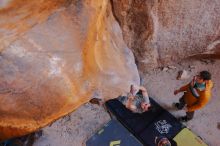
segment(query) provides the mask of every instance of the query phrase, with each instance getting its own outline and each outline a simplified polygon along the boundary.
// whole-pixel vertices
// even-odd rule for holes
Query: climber
[[[184,86],[179,89],[174,91],[174,95],[175,95],[181,92],[184,92],[184,95],[179,99],[179,103],[174,103],[174,106],[178,109],[180,110],[183,109],[186,111],[186,116],[181,117],[179,120],[185,122],[186,122],[192,119],[194,115],[194,111],[200,109],[206,105],[210,99],[211,97],[211,90],[213,86],[213,84],[211,80],[211,74],[207,71],[201,71],[198,75],[194,76],[193,80],[188,84]]]
[[[118,99],[121,103],[133,112],[136,113],[142,113],[149,110],[151,106],[150,103],[148,95],[147,90],[142,86],[131,85],[130,88],[130,92],[125,96],[119,96]]]

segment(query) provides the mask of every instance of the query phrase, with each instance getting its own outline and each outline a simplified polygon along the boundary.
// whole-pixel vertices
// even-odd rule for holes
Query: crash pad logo
[[[161,134],[165,134],[169,133],[169,131],[172,126],[168,123],[167,122],[166,120],[159,120],[159,121],[155,123],[156,128],[159,133]]]
[[[120,146],[121,140],[116,140],[118,141],[112,141],[110,142],[110,146]]]

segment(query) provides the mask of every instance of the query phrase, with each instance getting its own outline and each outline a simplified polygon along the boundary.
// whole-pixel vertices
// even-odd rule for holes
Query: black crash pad
[[[166,137],[169,139],[173,139],[184,127],[175,117],[168,112],[163,112],[160,116],[155,119],[147,128],[143,130],[141,134],[138,136],[140,136],[142,141],[143,141],[145,145],[150,146],[155,146],[154,140],[155,142],[155,137],[165,136]]]
[[[106,106],[107,108],[116,118],[119,121],[139,140],[145,145],[148,146],[152,146],[150,145],[154,144],[155,136],[166,136],[169,138],[173,138],[183,127],[183,125],[179,122],[178,122],[176,118],[166,110],[161,107],[158,103],[151,98],[150,97],[150,101],[152,106],[152,110],[145,112],[141,114],[137,113],[133,113],[124,106],[121,102],[116,99],[113,99],[106,102]],[[164,125],[165,121],[173,127],[169,127],[169,132],[167,133],[160,134],[156,131],[155,127],[155,123],[158,122],[158,124]],[[164,123],[160,122],[157,121],[164,120],[165,120]],[[166,125],[162,127],[169,126],[167,125]]]
[[[137,113],[134,113],[127,109],[121,102],[116,99],[113,99],[106,102],[106,105],[107,107],[114,116],[126,127],[135,135],[137,135],[150,124],[151,124],[154,119],[158,116],[165,111],[163,108],[152,99],[150,97],[150,101],[152,106],[152,110],[145,112],[141,114]]]
[[[86,146],[143,146],[130,132],[117,121],[113,119],[113,120],[110,121],[101,129],[86,142]]]

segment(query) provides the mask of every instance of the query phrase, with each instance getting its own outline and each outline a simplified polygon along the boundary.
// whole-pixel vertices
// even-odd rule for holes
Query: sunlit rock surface
[[[178,60],[192,56],[201,56],[220,57],[220,7],[220,0],[214,0],[165,0],[111,0],[113,8],[113,13],[120,24],[123,31],[124,40],[125,40],[129,48],[133,50],[139,70],[146,71],[159,65],[166,65]]]
[[[112,14],[110,2],[106,0],[64,1],[55,0],[27,1],[18,1],[6,1],[6,3],[0,5],[0,40],[1,49],[0,55],[0,140],[26,134],[46,125],[62,116],[67,114],[92,98],[102,98],[106,100],[112,98],[116,97],[123,92],[128,90],[131,83],[139,84],[139,77],[132,52],[128,48],[123,41],[121,29]]]
[[[143,72],[162,65],[172,64],[172,62],[191,57],[220,57],[220,4],[219,0],[182,0],[177,1],[171,0],[0,0],[0,7],[0,123],[0,140],[6,139],[12,137],[26,134],[46,125],[62,116],[67,114],[92,98],[102,98],[106,100],[117,96],[123,92],[129,90],[129,84],[134,83],[139,84],[139,77],[135,63],[137,63],[139,70]],[[134,52],[135,60],[130,50],[130,48]]]
[[[24,0],[1,0],[0,3],[0,51],[6,47],[12,42],[16,40],[18,37],[22,35],[28,30],[35,25],[40,23],[46,20],[50,14],[51,14],[56,10],[57,10],[62,6],[67,5],[69,4],[68,0],[30,0],[32,1]]]

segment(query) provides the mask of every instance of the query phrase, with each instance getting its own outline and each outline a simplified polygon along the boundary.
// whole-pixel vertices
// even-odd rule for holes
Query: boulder
[[[220,58],[220,16],[219,18],[220,10],[220,2],[217,0],[177,0],[179,1],[171,0],[145,0],[147,1],[139,0],[125,0],[121,1],[117,0],[111,0],[113,9],[113,13],[122,28],[124,40],[125,40],[129,48],[131,48],[135,56],[136,62],[140,71],[145,72],[158,66],[164,66],[169,64],[173,64],[174,61],[179,61],[190,57],[192,58],[211,57]]]
[[[106,0],[99,0],[73,1],[68,3],[68,5],[64,5],[67,1],[54,0],[32,1],[15,1],[12,2],[20,2],[15,5],[10,5],[5,9],[0,11],[0,17],[5,18],[4,22],[0,19],[1,23],[0,34],[2,43],[0,55],[0,141],[2,140],[27,134],[47,125],[57,119],[71,112],[94,97],[106,100],[116,97],[124,92],[129,91],[130,84],[139,84],[139,77],[133,54],[123,41],[121,29],[112,14],[110,3]],[[20,9],[19,5],[23,6]],[[11,17],[7,16],[9,13]]]

